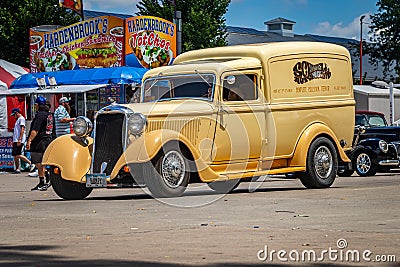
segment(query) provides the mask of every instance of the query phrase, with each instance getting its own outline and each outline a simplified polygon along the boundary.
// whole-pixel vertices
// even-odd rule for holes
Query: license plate
[[[86,174],[86,187],[107,187],[107,185],[106,178],[107,178],[106,174]]]

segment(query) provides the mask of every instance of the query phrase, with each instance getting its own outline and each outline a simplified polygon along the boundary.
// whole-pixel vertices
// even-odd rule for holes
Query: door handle
[[[219,123],[221,128],[224,130],[226,129],[226,120],[224,120],[224,112],[225,114],[225,115],[229,115],[229,112],[222,107],[219,107],[219,113],[220,119],[220,123]]]

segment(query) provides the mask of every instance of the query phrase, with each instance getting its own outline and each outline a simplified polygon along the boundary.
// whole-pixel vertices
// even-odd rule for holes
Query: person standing
[[[45,191],[51,186],[50,181],[48,176],[45,182],[45,168],[42,164],[43,155],[46,149],[53,139],[54,131],[54,118],[52,113],[50,113],[50,107],[47,105],[45,97],[39,96],[35,102],[35,108],[37,112],[31,124],[26,147],[31,153],[31,162],[35,164],[38,170],[39,184],[30,190],[36,190]]]
[[[26,123],[25,119],[21,113],[21,110],[18,108],[13,108],[10,116],[16,117],[16,121],[14,126],[13,135],[13,142],[12,155],[14,159],[15,169],[13,173],[17,174],[21,173],[20,166],[20,160],[24,161],[30,165],[30,169],[31,173],[33,171],[35,167],[28,158],[23,155],[22,156],[22,151],[24,144],[26,140],[26,135],[25,131],[26,127]]]
[[[65,134],[69,134],[70,132],[70,122],[74,121],[74,118],[70,118],[69,112],[70,110],[68,97],[61,97],[59,100],[59,105],[57,109],[55,110],[54,114],[56,130],[56,136],[58,137]]]

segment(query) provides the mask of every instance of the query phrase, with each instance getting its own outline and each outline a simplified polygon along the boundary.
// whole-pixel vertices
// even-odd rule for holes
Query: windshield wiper
[[[155,77],[153,82],[150,87],[146,90],[145,89],[145,93],[149,91],[151,89],[152,89],[153,86],[158,82],[160,74],[161,76],[162,74],[162,72],[159,72],[156,77]]]
[[[206,82],[209,87],[213,87],[212,86],[204,77],[198,70],[195,70],[195,73],[199,75],[202,79],[205,83]]]

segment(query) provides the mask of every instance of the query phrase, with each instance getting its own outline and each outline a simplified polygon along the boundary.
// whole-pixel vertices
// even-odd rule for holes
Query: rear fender
[[[59,168],[61,172],[61,177],[66,180],[81,182],[84,178],[85,174],[89,172],[92,159],[93,143],[93,139],[89,137],[86,138],[87,144],[84,143],[80,138],[72,134],[67,135],[63,135],[52,141],[46,150],[43,157],[42,165],[54,166]]]
[[[305,167],[307,158],[308,150],[313,140],[319,136],[325,136],[329,137],[329,139],[333,140],[333,144],[334,144],[338,152],[338,157],[344,162],[352,162],[345,153],[336,137],[332,130],[325,125],[321,123],[314,123],[308,127],[302,134],[296,146],[295,151],[293,157],[290,161],[289,166],[301,166]]]

